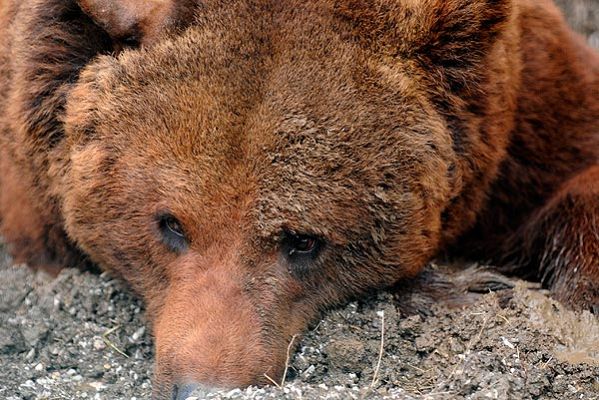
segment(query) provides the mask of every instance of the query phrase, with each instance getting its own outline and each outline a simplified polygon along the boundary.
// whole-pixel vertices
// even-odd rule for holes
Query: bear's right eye
[[[281,244],[281,250],[285,258],[294,271],[301,274],[309,270],[318,257],[324,246],[323,240],[319,236],[308,234],[302,234],[289,231],[284,231],[282,235]]]
[[[188,249],[189,243],[188,239],[181,223],[177,218],[170,214],[163,214],[158,216],[158,226],[162,241],[172,252],[180,253]]]

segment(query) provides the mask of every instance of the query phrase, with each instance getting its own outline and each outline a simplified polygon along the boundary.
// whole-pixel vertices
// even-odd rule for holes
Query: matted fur
[[[599,57],[569,30],[554,5],[549,0],[242,0],[184,1],[137,3],[105,0],[1,2],[0,87],[0,225],[16,259],[52,269],[66,264],[98,265],[124,278],[146,300],[156,339],[157,357],[156,396],[170,397],[176,385],[194,381],[215,387],[266,383],[265,374],[276,379],[282,371],[288,342],[324,309],[347,299],[411,279],[434,257],[448,255],[493,262],[543,281],[559,299],[576,308],[597,310],[599,298],[599,166]],[[323,240],[322,251],[312,263],[294,266],[280,250],[284,231],[311,234]],[[167,213],[177,216],[190,242],[185,251],[172,252],[161,240],[156,216]],[[417,284],[436,286],[435,277],[421,276]],[[429,291],[443,296],[440,287]]]

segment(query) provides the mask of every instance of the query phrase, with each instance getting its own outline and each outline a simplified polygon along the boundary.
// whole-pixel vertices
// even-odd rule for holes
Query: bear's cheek
[[[77,242],[83,242],[88,228],[97,222],[99,211],[104,209],[106,205],[104,199],[108,194],[108,172],[105,165],[106,153],[100,145],[92,144],[72,152],[70,166],[64,180],[63,202],[62,206],[67,231]]]
[[[93,260],[104,268],[117,272],[136,286],[135,274],[153,276],[155,272],[148,272],[156,262],[151,258],[169,259],[169,254],[158,241],[154,230],[153,209],[142,184],[139,190],[130,189],[137,183],[123,181],[118,165],[118,159],[107,151],[103,145],[93,143],[72,152],[70,167],[65,177],[63,200],[62,206],[66,229],[69,235]]]

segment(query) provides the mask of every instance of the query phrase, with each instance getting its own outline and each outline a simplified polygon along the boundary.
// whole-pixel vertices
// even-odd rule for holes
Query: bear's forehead
[[[210,2],[202,9],[199,23],[179,36],[146,50],[125,52],[119,59],[119,67],[108,72],[115,98],[111,105],[121,109],[115,115],[127,113],[146,119],[153,118],[170,128],[178,127],[193,129],[199,125],[202,129],[213,122],[219,129],[211,129],[221,134],[247,123],[250,118],[262,118],[265,124],[277,125],[298,114],[321,120],[328,120],[335,125],[355,123],[357,114],[361,117],[401,105],[404,93],[398,94],[389,88],[402,86],[405,92],[415,91],[413,80],[404,74],[394,61],[389,69],[381,59],[366,51],[350,37],[351,24],[342,24],[332,11],[335,1],[299,1],[230,2],[226,11]],[[140,103],[148,112],[139,112]],[[383,80],[393,80],[393,87]]]
[[[242,151],[242,156],[254,158],[268,152],[285,152],[292,148],[296,154],[306,160],[328,147],[329,153],[353,140],[360,145],[373,139],[364,133],[397,131],[398,127],[412,125],[420,112],[419,108],[426,100],[398,62],[390,64],[372,57],[350,41],[342,41],[337,33],[320,30],[310,33],[303,26],[296,31],[290,30],[284,41],[277,32],[268,32],[267,39],[250,35],[243,38],[206,34],[206,28],[196,27],[189,29],[183,36],[147,50],[127,52],[120,57],[118,67],[113,67],[102,77],[109,92],[101,96],[99,120],[110,134],[117,132],[128,142],[162,142],[173,153],[186,149],[213,159],[220,154]],[[270,39],[283,44],[271,44]]]
[[[397,63],[389,64],[368,54],[360,47],[326,24],[325,16],[288,16],[288,20],[267,29],[268,15],[240,12],[232,28],[223,21],[192,27],[181,36],[146,50],[126,52],[119,57],[117,66],[102,76],[108,92],[100,97],[98,121],[106,138],[127,157],[127,168],[134,164],[146,171],[163,174],[161,193],[168,193],[173,181],[180,188],[179,203],[206,219],[211,211],[224,207],[235,208],[239,201],[249,205],[265,235],[278,231],[282,225],[289,224],[300,231],[304,225],[314,231],[320,227],[365,220],[373,203],[385,200],[375,199],[383,178],[394,178],[397,191],[406,191],[398,168],[409,160],[416,161],[418,144],[411,137],[423,141],[423,135],[409,133],[419,127],[423,99]]]

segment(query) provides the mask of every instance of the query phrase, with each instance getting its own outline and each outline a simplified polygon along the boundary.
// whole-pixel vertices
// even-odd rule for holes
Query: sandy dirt
[[[590,44],[596,48],[599,48],[599,0],[555,0],[556,3],[564,10],[569,22],[573,28],[587,37]]]
[[[275,387],[226,391],[208,396],[215,399],[360,399],[365,398],[414,399],[599,399],[599,319],[589,313],[577,314],[567,310],[530,284],[514,281],[516,288],[484,295],[471,307],[452,310],[442,306],[433,307],[426,317],[405,315],[398,310],[396,301],[388,294],[352,303],[330,313],[298,341],[297,352],[290,357],[288,381]],[[122,283],[109,277],[66,269],[55,279],[21,266],[13,266],[5,256],[0,269],[0,399],[145,399],[150,395],[153,352],[142,305]]]
[[[405,308],[387,293],[351,304],[330,312],[302,338],[298,338],[297,351],[291,354],[287,381],[277,387],[238,389],[209,395],[215,399],[463,399],[599,399],[599,318],[588,313],[578,314],[567,310],[533,285],[513,280],[513,288],[478,296],[471,307],[457,309],[441,305],[432,307],[426,317],[402,312]],[[150,396],[153,357],[152,342],[143,313],[143,305],[122,283],[105,274],[96,275],[66,268],[56,279],[13,264],[0,245],[0,399],[144,399]],[[558,0],[568,13],[572,24],[589,37],[589,41],[599,49],[599,0]]]

